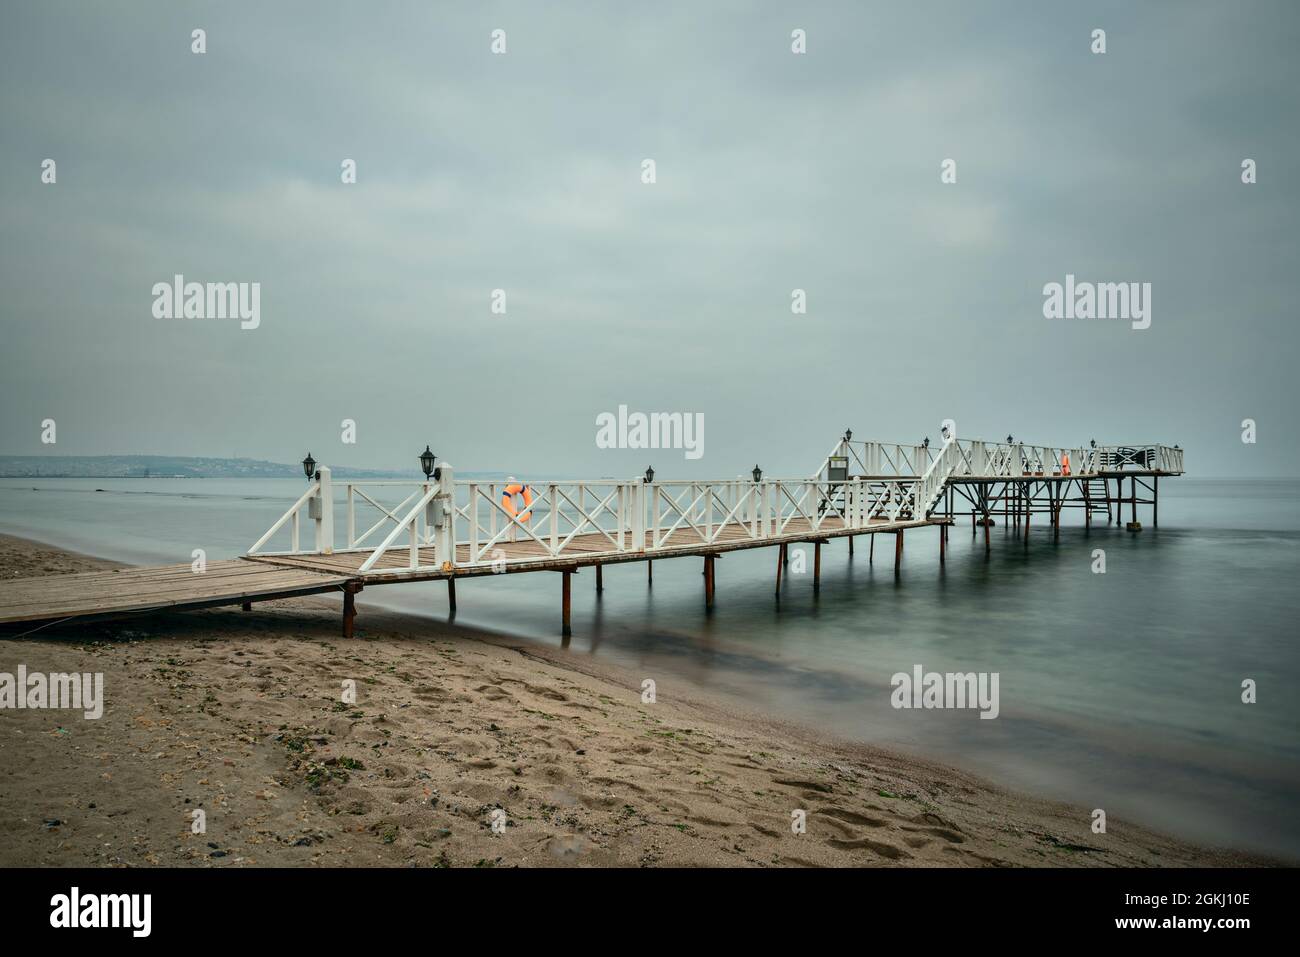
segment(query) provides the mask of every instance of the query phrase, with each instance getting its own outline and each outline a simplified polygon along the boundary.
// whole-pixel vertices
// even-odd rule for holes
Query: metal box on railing
[[[828,458],[827,480],[831,482],[840,482],[847,481],[848,477],[848,460],[847,456],[833,456]]]
[[[319,493],[308,500],[308,518],[312,520],[318,520],[322,519],[323,515],[322,499]]]

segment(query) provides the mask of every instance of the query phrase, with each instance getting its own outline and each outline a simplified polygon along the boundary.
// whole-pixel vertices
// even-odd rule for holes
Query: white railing
[[[1182,473],[1183,450],[1160,445],[1112,446],[1077,448],[951,440],[939,448],[839,441],[817,476],[805,479],[644,482],[640,480],[551,481],[526,483],[531,502],[516,494],[513,481],[455,481],[451,466],[444,464],[431,480],[332,482],[329,468],[321,467],[313,483],[249,550],[249,556],[288,556],[366,553],[357,570],[362,574],[441,570],[499,562],[576,557],[594,552],[643,555],[865,527],[872,523],[927,519],[953,477],[1000,478],[1096,475],[1130,470]],[[868,469],[892,468],[898,475],[853,475],[853,464],[832,479],[827,469],[833,456],[844,456]],[[341,494],[344,522],[343,548],[335,548],[335,516]],[[270,551],[267,545],[287,527],[290,538],[288,551]],[[314,545],[306,548],[301,539],[303,517],[314,523]],[[505,544],[528,543],[529,549],[512,548],[507,560]],[[405,559],[397,563],[386,555],[404,550]],[[919,476],[903,473],[920,467]]]
[[[943,492],[950,477],[963,466],[970,467],[970,461],[957,441],[951,440],[946,442],[917,484],[916,498],[917,510],[927,518]]]
[[[869,477],[922,478],[929,472],[944,453],[957,457],[948,475],[986,477],[1082,475],[1135,470],[1183,473],[1183,449],[1159,445],[1065,447],[959,439],[951,440],[937,450],[924,444],[912,446],[839,439],[813,477],[827,478],[833,457],[846,459],[848,474]]]
[[[832,482],[816,479],[653,482],[609,480],[526,483],[530,502],[517,493],[523,482],[454,480],[451,466],[443,465],[438,479],[428,482],[331,482],[328,468],[322,468],[316,481],[247,553],[264,557],[364,553],[357,570],[362,575],[479,566],[508,561],[552,560],[601,553],[646,555],[836,531],[913,518],[918,481],[867,479]],[[345,512],[345,547],[334,548],[334,516],[340,495]],[[314,548],[303,547],[298,530],[304,514],[318,522]],[[293,530],[288,551],[269,551],[266,544],[287,525]],[[405,493],[396,505],[386,504],[386,499]],[[384,557],[404,551],[401,562]]]
[[[866,441],[852,441],[840,439],[828,455],[815,475],[824,475],[831,456],[841,456],[847,459],[849,473],[857,476],[886,478],[899,477],[918,477],[924,473],[935,455],[925,444],[912,445]]]
[[[417,570],[438,566],[422,562],[422,549],[437,548],[440,529],[448,525],[440,498],[446,491],[444,485],[451,482],[451,468],[444,469],[442,481],[377,481],[333,482],[329,468],[322,466],[308,489],[248,551],[247,555],[269,557],[370,552],[360,568],[360,572],[370,572],[384,555],[401,544],[408,552],[406,567]],[[304,514],[315,523],[315,547],[303,547],[300,528]],[[335,516],[340,504],[337,498],[341,493],[344,520],[344,548],[335,547]],[[267,546],[286,525],[291,531],[288,550],[270,550]],[[383,499],[404,495],[396,504],[387,504]],[[444,540],[442,549],[449,552],[449,544]]]

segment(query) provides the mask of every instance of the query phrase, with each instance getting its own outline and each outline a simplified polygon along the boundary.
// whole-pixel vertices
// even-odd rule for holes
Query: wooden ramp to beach
[[[208,563],[204,572],[196,572],[190,564],[136,568],[7,580],[0,583],[0,623],[9,623],[107,618],[181,608],[189,609],[242,603],[339,590],[348,581],[346,577],[249,561],[242,558]]]

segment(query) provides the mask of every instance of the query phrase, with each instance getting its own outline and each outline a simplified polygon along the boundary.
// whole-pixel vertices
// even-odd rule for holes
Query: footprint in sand
[[[507,700],[514,701],[513,696],[508,692],[496,685],[487,684],[477,687],[475,690],[491,701]]]
[[[834,819],[849,824],[876,828],[888,826],[888,821],[878,818],[874,818],[841,808],[832,806],[814,810],[815,815]]]
[[[848,850],[865,849],[891,860],[906,859],[912,856],[899,847],[867,838],[845,839],[837,839],[833,838],[827,840],[827,844],[835,848]]]
[[[555,857],[564,861],[575,861],[589,851],[590,843],[583,835],[573,834],[556,836],[548,843],[548,850]]]
[[[832,793],[833,789],[831,785],[822,782],[792,779],[774,779],[774,784],[801,789],[801,790],[810,791],[821,793]]]

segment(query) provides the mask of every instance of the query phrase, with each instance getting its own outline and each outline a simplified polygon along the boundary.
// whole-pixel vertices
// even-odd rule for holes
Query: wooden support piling
[[[898,574],[901,569],[901,562],[903,550],[903,532],[901,529],[895,532],[896,537],[895,560],[895,573]]]
[[[778,553],[776,567],[776,579],[775,592],[779,600],[782,577],[782,572],[784,564],[784,554],[786,546],[783,544],[778,547]]]
[[[942,567],[945,563],[945,545],[947,526],[940,526],[939,533],[939,560]]]
[[[242,602],[241,609],[245,612],[250,612],[252,609],[252,602]]]
[[[562,573],[562,637],[566,638],[571,637],[571,571],[565,569]]]
[[[601,564],[595,564],[595,589],[597,594],[603,593],[603,572]]]
[[[448,586],[448,603],[449,613],[454,616],[457,608],[456,595],[456,587],[455,576],[447,578]]]
[[[346,639],[351,639],[354,634],[354,623],[356,615],[355,600],[355,594],[361,590],[362,586],[358,583],[348,582],[343,587],[344,598],[342,624],[342,636]]]
[[[710,610],[713,608],[714,594],[714,578],[715,572],[713,555],[704,555],[705,598],[706,609]]]
[[[813,587],[814,593],[819,592],[820,586],[821,554],[821,542],[814,542],[814,574]]]
[[[648,587],[651,587],[653,583],[653,560],[647,560],[647,581]]]

